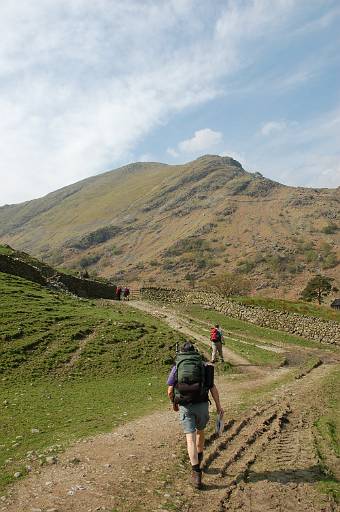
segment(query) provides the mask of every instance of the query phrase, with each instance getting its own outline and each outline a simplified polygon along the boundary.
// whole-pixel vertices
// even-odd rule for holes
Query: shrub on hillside
[[[188,252],[210,251],[211,249],[208,242],[203,239],[195,237],[188,237],[188,238],[180,240],[177,242],[165,252],[165,256],[178,256]]]
[[[79,266],[82,268],[86,268],[96,263],[100,260],[101,256],[99,255],[89,255],[82,257],[79,261]]]
[[[337,232],[339,228],[338,227],[336,223],[332,222],[322,228],[321,231],[325,234],[333,234]]]
[[[325,257],[322,263],[322,268],[325,269],[333,268],[338,265],[339,262],[335,253],[332,252]]]
[[[237,263],[237,272],[241,273],[245,273],[245,274],[249,273],[255,268],[256,264],[254,261],[248,261],[242,260]]]
[[[246,295],[251,289],[251,284],[250,280],[241,276],[237,274],[229,273],[223,273],[210,278],[205,284],[208,290],[215,291],[224,296],[242,295]]]
[[[121,227],[110,225],[112,226],[105,226],[98,229],[83,236],[80,240],[73,242],[68,243],[70,246],[79,249],[86,249],[101,243],[103,243],[117,235],[121,232]]]

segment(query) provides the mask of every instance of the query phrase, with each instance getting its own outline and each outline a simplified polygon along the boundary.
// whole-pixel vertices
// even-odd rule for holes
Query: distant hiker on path
[[[202,485],[202,471],[200,466],[203,459],[204,441],[205,438],[204,431],[209,419],[209,391],[215,403],[218,414],[222,417],[224,413],[220,403],[218,390],[214,384],[214,367],[210,364],[204,363],[201,356],[190,342],[186,342],[177,354],[176,360],[176,364],[172,369],[167,380],[168,388],[168,396],[173,404],[173,409],[179,412],[179,418],[186,436],[187,449],[192,468],[192,483],[195,488],[200,489]]]
[[[124,290],[124,300],[129,300],[130,291],[128,287],[127,286]]]
[[[214,363],[216,362],[217,351],[223,363],[224,362],[222,346],[223,337],[223,333],[219,325],[217,323],[215,326],[211,328],[210,335],[211,344],[212,350],[212,358],[211,362]]]
[[[120,285],[116,290],[116,296],[119,301],[121,298],[122,287],[121,289]]]

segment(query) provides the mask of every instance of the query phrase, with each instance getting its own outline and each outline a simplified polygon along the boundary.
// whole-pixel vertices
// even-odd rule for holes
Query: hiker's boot
[[[192,470],[192,484],[195,489],[201,489],[202,487],[202,472],[199,468],[198,472],[197,470]]]

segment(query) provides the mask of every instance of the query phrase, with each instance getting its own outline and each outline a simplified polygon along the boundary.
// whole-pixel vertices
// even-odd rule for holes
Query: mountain
[[[198,281],[223,272],[235,272],[250,279],[254,289],[266,295],[294,297],[304,286],[309,277],[318,271],[335,278],[339,275],[340,245],[339,213],[340,189],[317,189],[286,186],[266,178],[259,173],[248,173],[237,160],[228,157],[206,155],[186,164],[173,166],[159,163],[136,163],[89,178],[51,193],[42,198],[16,205],[7,205],[0,208],[0,240],[18,249],[26,251],[53,265],[77,269],[87,267],[90,272],[132,284],[142,282],[173,285],[184,284],[191,274]]]

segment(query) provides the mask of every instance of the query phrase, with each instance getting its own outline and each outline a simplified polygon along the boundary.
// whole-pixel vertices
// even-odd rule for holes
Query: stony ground
[[[221,437],[217,438],[212,434],[208,437],[204,463],[203,490],[195,491],[189,486],[189,473],[181,431],[176,414],[169,408],[120,427],[110,433],[79,441],[60,456],[57,463],[34,470],[29,477],[17,483],[0,503],[0,510],[8,512],[92,512],[100,510],[126,512],[174,510],[185,512],[203,510],[207,512],[238,511],[252,512],[263,511],[325,512],[340,510],[333,500],[317,491],[316,484],[321,477],[318,457],[314,446],[313,427],[317,410],[319,382],[333,369],[332,361],[317,368],[300,380],[295,380],[275,388],[255,405],[242,412],[236,412],[242,393],[284,380],[290,370],[256,368],[246,365],[247,361],[234,354],[228,354],[236,364],[244,364],[242,374],[220,378],[218,385],[225,410],[226,427]],[[189,328],[175,313],[140,304],[139,308],[148,308],[150,313],[160,315],[173,326],[185,333]],[[194,332],[186,333],[197,336]]]

